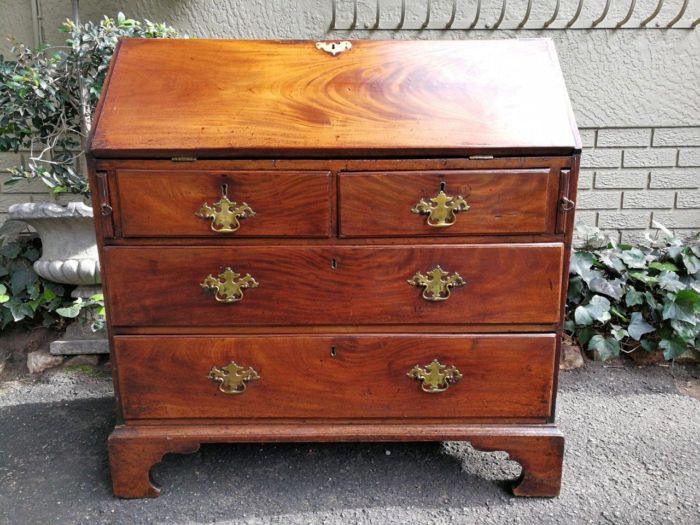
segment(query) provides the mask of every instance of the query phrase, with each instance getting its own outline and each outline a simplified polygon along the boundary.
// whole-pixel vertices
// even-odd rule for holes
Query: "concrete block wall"
[[[658,24],[675,16],[684,0],[666,0],[656,21],[658,29],[639,28],[638,23],[659,5],[657,0],[637,0],[635,16],[623,30],[603,29],[590,30],[404,31],[329,30],[330,0],[299,0],[295,2],[256,0],[189,0],[180,3],[169,0],[80,0],[81,20],[98,20],[105,14],[114,17],[119,10],[134,18],[164,21],[193,37],[284,39],[382,39],[553,38],[584,142],[577,215],[581,222],[599,226],[621,240],[634,241],[656,220],[683,236],[700,231],[700,84],[698,77],[700,50],[700,28],[667,30]],[[66,35],[55,30],[71,13],[71,3],[64,0],[19,0],[0,4],[0,36],[12,34],[28,44],[34,39],[60,45]],[[0,223],[9,205],[17,201],[70,200],[76,196],[48,196],[40,182],[10,188],[0,185]],[[425,15],[425,1],[407,2],[407,24],[415,26]],[[603,10],[606,0],[585,0],[581,20],[594,20]],[[506,20],[520,18],[530,4],[525,0],[509,0]],[[373,23],[374,1],[359,0],[361,27]],[[533,2],[533,18],[548,19],[556,1]],[[629,2],[612,2],[608,19],[621,20],[625,15]],[[450,1],[433,2],[434,21],[449,15]],[[384,18],[397,21],[399,1],[384,1]],[[483,16],[490,20],[497,19],[500,2],[483,2]],[[348,25],[351,2],[338,0],[340,25]],[[683,20],[696,20],[700,14],[700,1],[691,1]],[[465,3],[459,2],[458,27],[473,15]],[[561,2],[561,17],[571,17],[579,2]],[[18,157],[0,153],[0,171]],[[41,16],[33,29],[31,4],[38,5]],[[7,53],[9,45],[0,37],[0,53]]]
[[[627,128],[589,128],[580,130],[584,149],[582,156],[576,222],[600,228],[618,241],[633,243],[643,238],[644,232],[653,226],[653,221],[661,223],[683,239],[700,231],[700,127],[631,127]]]

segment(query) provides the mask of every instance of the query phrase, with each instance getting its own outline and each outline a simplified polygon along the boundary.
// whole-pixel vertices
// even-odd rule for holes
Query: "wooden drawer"
[[[345,237],[378,236],[435,236],[481,234],[532,234],[553,232],[555,227],[558,184],[558,173],[545,169],[457,171],[383,172],[343,173],[339,175],[340,206],[340,233]],[[436,202],[430,200],[438,195],[442,188],[447,197],[464,197],[461,206],[458,201]],[[421,198],[425,204],[417,209],[420,213],[413,212]],[[450,226],[431,226],[429,222],[436,225],[453,222]],[[450,209],[460,209],[451,216]]]
[[[108,284],[110,321],[117,326],[197,326],[391,324],[556,323],[559,319],[563,248],[560,243],[545,244],[384,246],[254,246],[246,245],[210,247],[107,247],[104,251],[104,263],[110,270]],[[213,294],[200,286],[208,275],[223,281],[226,266],[242,275],[250,274],[259,286],[244,290],[242,300],[234,303],[217,302]],[[438,265],[452,276],[457,272],[467,284],[453,288],[448,300],[432,301],[422,298],[423,288],[408,284],[418,271],[426,277]]]
[[[174,236],[225,237],[287,236],[292,237],[329,237],[331,229],[331,178],[329,172],[209,171],[168,171],[119,170],[117,174],[118,218],[122,235],[126,237]],[[226,193],[228,199],[240,205],[245,202],[256,215],[245,218],[234,218],[233,212],[220,215],[227,221],[238,220],[240,228],[233,232],[221,231],[223,227],[236,228],[231,222],[216,225],[217,231],[212,230],[212,219],[195,216],[205,203],[212,206],[222,198],[222,192]]]
[[[542,418],[550,415],[555,355],[555,334],[532,335],[409,335],[182,337],[154,337],[118,336],[114,338],[120,396],[125,418],[386,418]],[[454,366],[463,377],[442,392],[427,393],[430,384],[408,376],[415,365],[426,366],[436,359],[441,365]],[[252,367],[260,378],[246,382],[246,390],[240,394],[226,394],[208,376],[212,367],[223,368],[233,361],[243,368]],[[227,387],[233,390],[240,384],[232,380]],[[445,387],[436,381],[437,389]]]

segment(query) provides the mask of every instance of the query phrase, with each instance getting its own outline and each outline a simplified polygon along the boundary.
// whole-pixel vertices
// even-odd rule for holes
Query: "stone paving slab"
[[[700,401],[678,394],[672,375],[688,375],[687,370],[590,367],[561,375],[558,419],[567,439],[563,488],[559,499],[514,499],[504,489],[505,480],[517,476],[519,465],[506,460],[503,453],[481,453],[462,443],[374,444],[266,444],[204,445],[199,453],[187,456],[170,455],[152,471],[164,494],[156,500],[118,500],[111,495],[105,440],[114,422],[114,402],[103,378],[101,389],[91,377],[83,390],[79,379],[69,385],[53,378],[38,384],[0,388],[0,524],[41,523],[83,524],[197,523],[364,524],[532,523],[700,524],[698,493],[700,482]]]

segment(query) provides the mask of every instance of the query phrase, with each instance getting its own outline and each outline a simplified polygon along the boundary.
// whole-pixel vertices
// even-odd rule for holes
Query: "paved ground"
[[[170,455],[152,471],[163,488],[163,496],[154,500],[121,501],[112,497],[104,442],[114,422],[109,386],[103,379],[62,374],[44,378],[32,386],[18,381],[0,384],[0,523],[17,524],[52,523],[264,523],[297,524],[320,523],[435,524],[450,523],[561,523],[700,524],[700,401],[678,394],[673,377],[685,384],[699,370],[590,367],[562,374],[558,413],[560,424],[568,439],[562,496],[554,500],[513,499],[505,492],[503,480],[516,476],[520,467],[504,459],[503,453],[483,454],[461,444],[209,445],[193,456]]]

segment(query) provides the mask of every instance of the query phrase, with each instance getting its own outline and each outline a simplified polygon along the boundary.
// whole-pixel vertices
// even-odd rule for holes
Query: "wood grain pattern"
[[[234,172],[230,171],[202,172],[196,170],[185,172],[133,170],[118,170],[116,176],[121,233],[126,237],[163,237],[192,236],[221,238],[259,236],[329,237],[331,225],[331,178],[329,172]],[[205,202],[211,205],[221,197],[222,185],[226,185],[228,198],[239,204],[245,202],[255,211],[255,216],[241,220],[241,229],[232,233],[213,232],[210,226],[211,221],[193,215]]]
[[[315,48],[314,42],[125,39],[120,46],[99,112],[89,148],[94,157],[161,157],[192,154],[203,157],[368,156],[432,155],[464,156],[486,152],[494,154],[569,154],[581,147],[553,45],[547,40],[410,41],[353,41],[353,49],[334,58]]]
[[[196,324],[201,326],[268,325],[313,325],[336,324],[341,318],[344,324],[396,324],[541,323],[558,322],[561,280],[562,244],[505,245],[329,247],[271,246],[148,248],[107,247],[104,252],[104,264],[111,269],[108,301],[113,326],[178,326]],[[216,275],[228,266],[242,274],[250,273],[259,283],[259,287],[245,291],[245,298],[237,303],[221,304],[199,286],[208,274]],[[418,271],[427,272],[437,265],[450,272],[458,272],[466,281],[466,285],[454,291],[447,301],[433,302],[421,298],[421,290],[406,283]]]
[[[564,438],[560,431],[552,425],[482,425],[430,423],[416,424],[365,423],[361,424],[306,423],[270,424],[261,422],[255,425],[190,425],[152,426],[118,425],[110,436],[109,445],[114,495],[127,498],[156,496],[161,492],[149,479],[149,470],[164,454],[169,452],[184,453],[197,451],[200,443],[242,442],[355,441],[435,441],[439,440],[468,441],[477,449],[487,451],[504,450],[523,467],[522,475],[512,484],[514,495],[536,497],[556,497],[560,490],[564,449]]]
[[[396,417],[416,418],[525,417],[547,417],[551,404],[551,381],[554,364],[555,339],[553,334],[540,335],[367,336],[171,337],[115,337],[124,418],[242,417],[247,418],[373,418]],[[418,381],[406,375],[416,365],[427,366],[433,359],[458,368],[463,375],[462,380],[437,395],[423,392]],[[223,394],[207,376],[211,368],[227,366],[231,361],[254,368],[261,378],[250,382],[242,395]]]
[[[482,234],[544,233],[553,231],[556,214],[556,189],[558,182],[551,170],[494,170],[486,171],[391,172],[339,174],[340,214],[340,235],[347,237],[378,236],[434,236],[445,237],[453,235]],[[447,195],[464,197],[469,206],[468,210],[456,214],[456,222],[448,227],[436,228],[427,225],[426,216],[410,212],[418,201],[436,196],[443,184]]]

